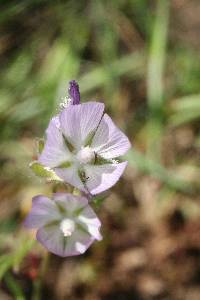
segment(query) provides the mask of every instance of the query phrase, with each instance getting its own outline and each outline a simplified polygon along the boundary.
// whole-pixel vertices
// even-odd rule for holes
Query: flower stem
[[[46,251],[43,258],[40,269],[40,273],[37,280],[34,282],[34,286],[32,300],[41,300],[42,298],[42,289],[43,283],[45,276],[45,275],[47,271],[49,260],[49,256],[50,258],[49,252]]]

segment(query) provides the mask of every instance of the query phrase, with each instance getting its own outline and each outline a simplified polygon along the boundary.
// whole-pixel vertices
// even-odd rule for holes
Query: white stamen
[[[65,218],[67,219],[62,220],[60,224],[60,228],[63,233],[65,237],[71,236],[75,229],[75,222],[73,220],[69,219]]]
[[[94,161],[95,155],[95,154],[93,150],[88,146],[87,146],[85,147],[84,147],[78,152],[76,156],[80,163],[85,164],[91,162],[93,159]]]
[[[44,170],[48,171],[52,171],[53,173],[53,170],[49,167],[44,166],[44,168],[43,166]]]
[[[61,111],[62,110],[70,105],[71,105],[72,101],[72,99],[68,97],[64,97],[66,98],[62,99],[62,101],[59,106],[60,106]]]
[[[111,162],[114,164],[118,164],[119,162],[119,161],[115,159],[111,159]]]

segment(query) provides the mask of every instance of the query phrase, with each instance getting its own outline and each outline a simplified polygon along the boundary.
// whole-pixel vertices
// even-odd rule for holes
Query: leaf
[[[193,95],[187,96],[177,99],[171,104],[172,114],[169,118],[169,124],[173,126],[177,126],[190,122],[197,120],[200,118],[200,96],[198,93],[197,95]]]
[[[0,259],[0,281],[6,272],[11,268],[14,267],[18,267],[23,259],[31,249],[34,246],[35,242],[34,240],[27,239],[27,237],[23,237],[19,242],[19,243],[13,251],[13,252],[7,254],[7,253],[1,256]]]
[[[9,273],[5,274],[4,279],[6,283],[7,286],[13,295],[16,300],[24,300],[26,299],[24,293],[24,292],[20,284],[16,278],[10,273],[12,272],[7,272]]]
[[[134,52],[130,54],[124,56],[111,62],[111,63],[106,66],[100,66],[96,67],[89,72],[87,72],[80,78],[79,83],[80,89],[82,93],[82,94],[93,90],[103,86],[107,83],[109,74],[115,74],[115,78],[130,74],[134,77],[139,77],[144,74],[145,66],[145,55],[144,53],[140,51],[141,52]]]
[[[149,112],[149,118],[147,126],[147,152],[150,158],[156,161],[161,162],[161,145],[164,127],[163,124],[164,117],[164,113],[163,106],[165,101],[164,88],[164,77],[165,65],[167,50],[167,43],[169,19],[169,1],[165,0],[163,1],[157,1],[157,4],[155,17],[150,44],[147,73],[147,93]]]
[[[174,174],[173,170],[169,170],[157,162],[153,160],[148,157],[143,156],[143,155],[135,150],[130,150],[128,154],[125,156],[126,158],[132,166],[142,173],[148,174],[149,175],[157,179],[165,184],[173,190],[175,190],[190,195],[196,193],[196,189],[189,183],[184,180],[175,174]]]

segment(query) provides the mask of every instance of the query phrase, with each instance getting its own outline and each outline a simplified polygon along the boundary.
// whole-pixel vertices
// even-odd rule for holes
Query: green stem
[[[25,295],[24,297],[23,291],[21,287],[10,272],[7,272],[4,278],[5,281],[7,286],[13,295],[14,297],[14,299],[19,300],[25,300]]]
[[[37,280],[35,281],[34,282],[34,289],[33,293],[32,300],[41,300],[42,298],[42,288],[44,279],[47,272],[49,260],[50,254],[49,256],[49,252],[46,251],[42,262],[41,265],[40,270],[40,274]]]

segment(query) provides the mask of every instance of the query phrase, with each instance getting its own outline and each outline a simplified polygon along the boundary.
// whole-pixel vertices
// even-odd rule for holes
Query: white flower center
[[[76,156],[80,163],[85,164],[91,162],[93,159],[94,161],[95,155],[95,154],[93,150],[88,146],[87,146],[85,147],[84,147],[78,152]]]
[[[73,220],[69,219],[65,218],[67,219],[62,220],[60,224],[60,228],[63,233],[65,237],[71,236],[75,229],[75,222]]]

